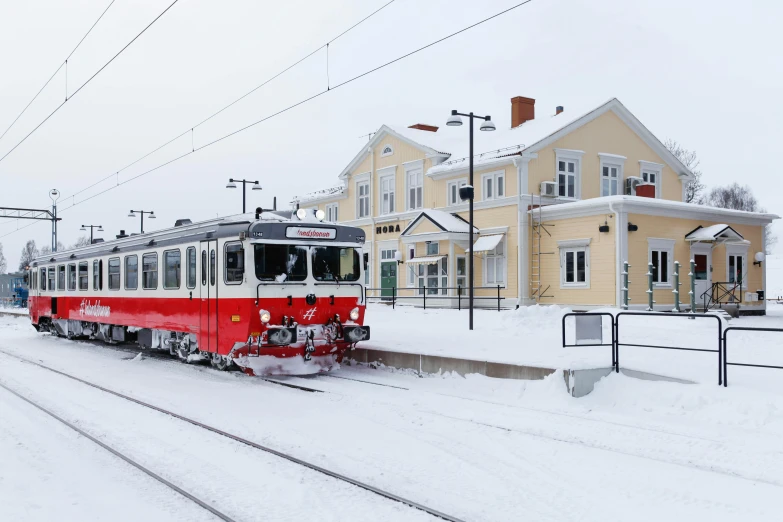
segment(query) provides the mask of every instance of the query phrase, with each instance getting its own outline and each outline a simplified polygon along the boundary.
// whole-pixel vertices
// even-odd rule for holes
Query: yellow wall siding
[[[628,232],[628,255],[631,266],[629,273],[629,295],[632,305],[645,305],[648,301],[646,291],[648,286],[647,271],[647,264],[649,260],[648,238],[675,239],[673,261],[680,261],[680,299],[681,303],[689,304],[690,280],[688,276],[691,256],[690,244],[684,240],[684,236],[699,226],[707,227],[717,223],[705,221],[633,214],[628,214],[628,220],[639,227],[638,232]],[[755,253],[763,250],[762,245],[763,226],[747,225],[728,224],[750,242],[747,254],[747,292],[762,289],[762,279],[763,269],[752,264]],[[727,253],[725,245],[720,245],[712,249],[712,282],[726,282]],[[657,305],[674,303],[672,288],[654,288],[654,300]],[[702,302],[697,294],[697,305]]]
[[[546,221],[551,237],[544,232],[541,242],[541,252],[552,252],[552,254],[541,254],[541,279],[543,289],[549,288],[544,294],[554,297],[541,299],[543,304],[586,305],[616,305],[616,286],[615,269],[616,259],[614,222],[605,215]],[[561,288],[561,271],[558,241],[581,239],[590,238],[588,263],[590,275],[590,288]],[[599,226],[604,224],[607,219],[610,227],[610,233],[599,233]],[[530,274],[533,275],[533,263],[530,263]]]
[[[586,124],[539,151],[537,159],[531,160],[529,165],[528,190],[530,194],[539,194],[541,181],[556,181],[555,148],[571,149],[584,151],[581,168],[581,199],[600,197],[600,160],[599,153],[617,154],[627,158],[624,163],[624,177],[633,176],[640,176],[640,160],[663,164],[662,191],[662,199],[682,201],[682,184],[677,175],[649,146],[612,111],[608,111],[594,120]]]
[[[436,226],[433,222],[426,218],[422,218],[409,232],[409,235],[421,234],[426,233],[438,233],[443,231]]]
[[[373,187],[375,206],[375,215],[380,215],[381,210],[380,203],[380,186],[377,176],[377,171],[390,166],[395,166],[395,212],[402,212],[406,211],[405,192],[405,170],[404,163],[425,159],[425,154],[422,150],[394,137],[386,135],[374,149],[375,159],[376,179]],[[424,188],[423,203],[424,207],[428,207],[427,194],[431,189],[427,186],[427,179],[424,175]],[[393,149],[393,155],[381,157],[382,150],[389,144]],[[423,175],[431,165],[428,159],[423,164]]]

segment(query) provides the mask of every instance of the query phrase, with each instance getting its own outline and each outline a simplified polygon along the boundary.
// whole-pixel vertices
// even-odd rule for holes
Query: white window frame
[[[639,160],[640,168],[639,176],[643,179],[645,178],[645,173],[651,173],[655,174],[655,195],[656,199],[661,199],[662,195],[662,183],[663,165],[658,163],[651,162],[643,160]]]
[[[726,282],[731,282],[729,262],[730,257],[741,257],[743,266],[743,278],[741,287],[742,291],[748,288],[747,274],[748,276],[748,245],[744,244],[733,244],[725,243],[726,255]]]
[[[495,286],[500,285],[505,287],[507,280],[507,248],[505,238],[503,238],[493,250],[488,251],[484,257],[482,265],[483,269],[482,271],[483,283],[484,286]],[[493,263],[495,277],[491,282],[489,279],[487,270],[489,263]],[[503,275],[501,279],[497,279],[498,267],[502,268]],[[498,247],[502,248],[502,254],[497,253]]]
[[[454,206],[462,204],[462,201],[459,196],[459,188],[463,187],[467,185],[467,178],[461,178],[454,180],[447,182],[447,206]],[[455,198],[456,199],[452,200],[452,187],[456,188],[455,189]]]
[[[482,185],[482,200],[487,201],[505,198],[506,196],[507,189],[505,181],[505,171],[496,171],[484,174],[483,174],[481,179]],[[497,187],[498,185],[498,179],[503,179],[503,195],[498,195]],[[487,181],[491,179],[492,185],[492,196],[487,196]]]
[[[555,149],[555,180],[558,190],[557,194],[559,198],[570,200],[576,200],[581,199],[581,195],[582,175],[581,170],[584,151],[567,149]],[[559,163],[562,161],[575,163],[574,172],[574,196],[567,196],[567,189],[568,185],[566,176],[565,191],[566,195],[560,196],[560,180]]]
[[[624,180],[624,163],[627,157],[611,154],[599,153],[599,192],[601,196],[622,195],[624,192],[624,188],[623,184]],[[604,168],[610,169],[615,167],[617,170],[617,188],[615,193],[611,195],[611,176],[606,176],[609,181],[609,194],[604,194]]]
[[[560,289],[590,289],[590,246],[591,238],[584,239],[564,240],[558,242],[560,270]],[[576,279],[576,257],[578,252],[584,252],[585,260],[585,281],[566,282],[566,257],[568,253],[573,253],[574,257],[574,279]]]
[[[418,270],[417,265],[409,264],[408,267],[408,272],[406,278],[406,285],[409,287],[416,287],[416,282],[417,272]],[[415,246],[411,245],[408,250],[408,260],[415,258]]]
[[[660,252],[667,252],[667,280],[664,282],[653,281],[653,288],[672,288],[673,274],[674,253],[675,239],[660,238],[648,238],[648,265],[647,269],[649,270],[649,265],[652,261],[652,255],[653,251],[659,252],[658,258],[660,263],[661,256]],[[660,278],[660,268],[658,274]]]
[[[329,222],[338,222],[338,203],[330,203],[325,205],[325,210],[326,216],[325,220]]]
[[[396,213],[396,178],[393,166],[389,172],[379,171],[378,185],[380,210],[379,215],[384,215]],[[388,208],[385,206],[384,195],[389,194],[389,203]],[[383,188],[384,182],[388,182],[390,190],[384,192]]]
[[[424,176],[423,161],[416,161],[404,165],[405,185],[405,209],[409,211],[424,208]],[[410,201],[410,197],[411,189],[415,189],[420,187],[421,191],[421,196],[420,201],[417,197],[416,205],[411,206]],[[421,184],[411,187],[410,178],[413,173],[421,177]]]
[[[370,217],[370,184],[369,180],[356,181],[356,219],[362,219]],[[366,200],[366,213],[362,214],[362,200]],[[361,195],[361,187],[366,187],[365,194]]]

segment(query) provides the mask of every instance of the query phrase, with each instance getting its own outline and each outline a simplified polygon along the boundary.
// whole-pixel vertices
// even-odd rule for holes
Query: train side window
[[[120,257],[110,258],[108,261],[108,290],[119,290],[120,288],[121,271],[120,268]]]
[[[181,273],[181,251],[177,249],[175,250],[164,251],[163,255],[164,271],[164,278],[163,283],[164,289],[180,289]]]
[[[142,255],[142,281],[143,289],[157,289],[158,279],[158,258],[157,253],[148,253]]]
[[[76,266],[75,262],[67,265],[67,289],[70,291],[75,291],[76,289],[77,277]]]
[[[40,290],[45,291],[47,288],[46,281],[47,283],[46,269],[41,267],[40,272],[40,280],[41,282],[40,286]]]
[[[216,277],[216,253],[214,249],[210,250],[210,285],[215,287]]]
[[[93,290],[98,291],[102,290],[102,260],[94,260],[93,263]]]
[[[125,290],[136,290],[138,287],[138,255],[125,256]]]
[[[56,268],[53,266],[48,268],[48,287],[49,291],[53,291],[55,290]]]
[[[225,247],[224,262],[224,275],[226,284],[239,284],[243,281],[245,264],[244,259],[245,255],[243,246],[240,241],[235,243],[226,243]]]
[[[197,262],[196,249],[195,247],[188,247],[186,252],[187,260],[187,288],[195,288],[197,275],[196,272],[196,266]]]
[[[202,286],[206,286],[207,284],[207,255],[206,250],[202,250]]]
[[[89,280],[88,273],[88,262],[84,261],[79,263],[78,268],[78,284],[79,290],[88,290],[88,284]]]
[[[57,290],[65,290],[66,274],[65,269],[65,265],[59,265],[57,268],[58,277],[57,278]]]

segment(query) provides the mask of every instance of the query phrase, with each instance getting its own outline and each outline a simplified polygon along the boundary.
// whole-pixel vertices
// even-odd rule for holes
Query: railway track
[[[145,408],[159,412],[208,431],[320,473],[383,497],[429,514],[440,519],[452,522],[466,522],[461,519],[447,514],[363,482],[312,463],[273,448],[259,444],[247,439],[158,406],[118,392],[40,363],[5,351],[0,350],[2,354],[32,365],[133,403]],[[28,403],[54,418],[155,479],[164,484],[213,513],[221,519],[233,522],[231,518],[206,504],[201,500],[171,483],[114,449],[43,407],[1,383],[2,387]],[[315,392],[322,392],[322,390],[312,389],[303,386],[291,385],[289,387]],[[287,384],[268,379],[275,384]]]

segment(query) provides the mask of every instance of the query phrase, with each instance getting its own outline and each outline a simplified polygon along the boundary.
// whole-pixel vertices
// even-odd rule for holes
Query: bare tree
[[[690,170],[694,177],[688,184],[686,188],[685,202],[692,203],[703,203],[702,194],[706,188],[705,184],[701,181],[702,173],[698,168],[700,161],[697,156],[696,152],[686,149],[673,139],[669,138],[664,142],[664,146]]]
[[[80,236],[76,241],[70,248],[78,248],[90,245],[91,244],[90,239],[89,237],[85,236]]]
[[[40,251],[40,255],[48,255],[52,253],[52,251],[51,247],[47,245],[47,246],[42,247]],[[58,252],[66,249],[62,242],[58,241],[57,244],[57,248]]]
[[[6,273],[7,267],[7,261],[4,255],[3,250],[3,246],[4,245],[0,244],[0,274],[2,274]]]
[[[20,271],[25,269],[39,253],[34,240],[29,240],[23,248],[20,258],[19,269]]]
[[[764,208],[760,207],[757,200],[748,186],[740,186],[737,182],[723,187],[712,188],[702,202],[707,205],[715,207],[746,211],[751,212],[767,212]],[[777,239],[772,230],[771,224],[765,226],[764,233],[765,249],[767,254],[772,253],[772,247],[777,243]]]

